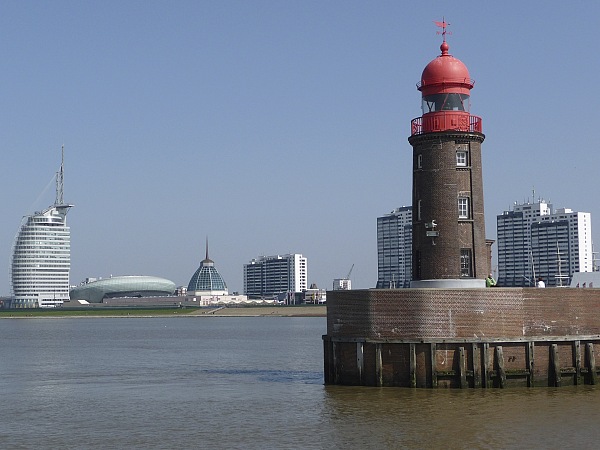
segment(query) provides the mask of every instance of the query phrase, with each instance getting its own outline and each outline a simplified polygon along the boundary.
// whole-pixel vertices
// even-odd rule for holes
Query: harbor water
[[[600,388],[589,386],[562,388],[449,390],[377,388],[330,386],[323,385],[323,336],[326,332],[326,318],[260,317],[148,318],[41,318],[0,320],[0,386],[2,410],[0,421],[0,448],[177,448],[278,449],[387,448],[392,449],[459,448],[596,448],[600,438]]]

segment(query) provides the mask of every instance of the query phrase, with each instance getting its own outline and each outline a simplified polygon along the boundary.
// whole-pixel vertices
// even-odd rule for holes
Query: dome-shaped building
[[[222,277],[214,266],[214,262],[209,258],[208,251],[208,239],[206,245],[206,256],[190,280],[187,291],[187,296],[200,296],[205,295],[220,296],[224,296],[228,295],[228,290],[225,282]]]
[[[176,289],[176,285],[172,281],[162,278],[150,276],[124,276],[112,277],[111,278],[95,280],[74,288],[70,292],[70,296],[71,300],[76,301],[84,300],[90,303],[103,303],[106,299],[125,298],[157,297],[172,296]]]

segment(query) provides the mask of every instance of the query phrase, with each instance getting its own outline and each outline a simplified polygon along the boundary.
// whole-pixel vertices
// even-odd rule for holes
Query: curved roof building
[[[187,295],[228,295],[228,290],[225,282],[217,270],[214,266],[214,262],[208,257],[208,241],[207,239],[206,248],[206,256],[192,277],[188,285]]]
[[[70,245],[70,230],[66,222],[66,216],[69,210],[73,205],[65,203],[63,199],[64,151],[63,146],[60,170],[56,174],[56,199],[54,204],[43,211],[24,217],[13,245],[10,272],[12,296],[12,307],[17,308],[56,307],[62,305],[64,301],[69,299]]]
[[[176,284],[167,279],[150,276],[119,276],[90,282],[75,288],[70,291],[70,297],[72,301],[83,300],[93,303],[100,303],[106,298],[133,297],[147,297],[168,296],[173,295],[176,289]]]

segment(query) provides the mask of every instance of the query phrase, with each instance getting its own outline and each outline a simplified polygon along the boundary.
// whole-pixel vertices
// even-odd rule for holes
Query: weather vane
[[[443,37],[443,41],[445,42],[447,33],[446,28],[451,24],[446,22],[444,16],[442,20],[443,21],[434,21],[437,27],[438,27],[442,28],[442,32],[438,31],[436,33],[437,35],[441,34]],[[450,32],[448,32],[448,34],[453,34]]]

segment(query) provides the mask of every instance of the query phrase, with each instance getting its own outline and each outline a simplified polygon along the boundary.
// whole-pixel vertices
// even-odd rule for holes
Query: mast
[[[64,145],[62,145],[61,150],[61,163],[60,168],[56,175],[56,191],[55,206],[64,205]]]
[[[561,259],[561,256],[559,244],[557,240],[557,270],[558,274],[556,275],[555,276],[556,282],[556,286],[559,287],[563,287],[563,280],[567,280],[568,281],[569,276],[567,275],[562,275],[562,263],[565,261]]]

